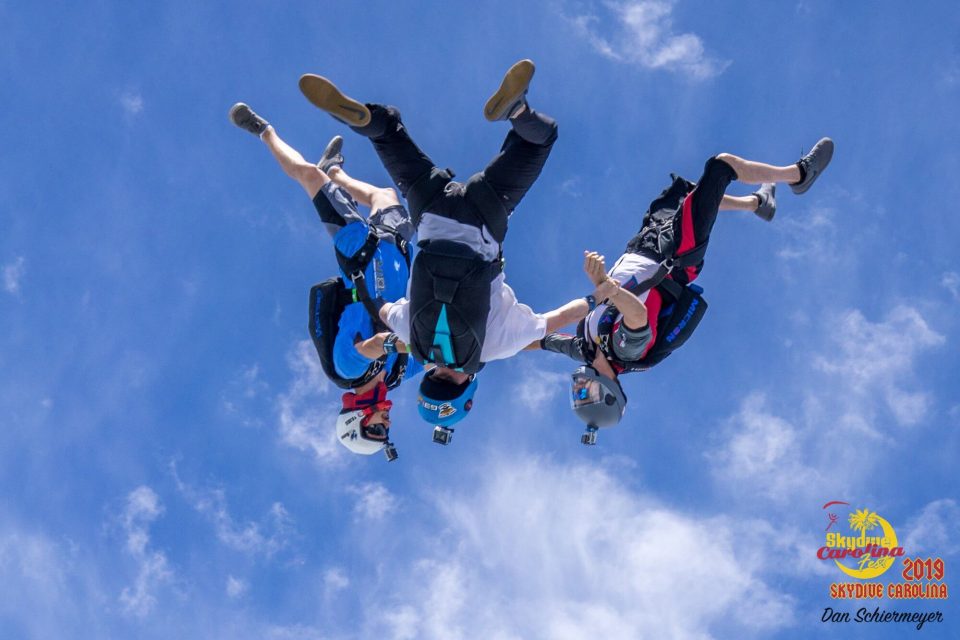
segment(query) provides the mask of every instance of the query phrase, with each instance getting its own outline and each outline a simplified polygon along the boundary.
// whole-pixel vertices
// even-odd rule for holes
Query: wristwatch
[[[589,310],[591,312],[595,309],[597,305],[595,297],[591,294],[587,294],[584,298],[588,304]]]
[[[387,337],[384,339],[383,346],[384,353],[386,354],[397,353],[397,348],[396,344],[399,338],[396,333],[389,333]]]

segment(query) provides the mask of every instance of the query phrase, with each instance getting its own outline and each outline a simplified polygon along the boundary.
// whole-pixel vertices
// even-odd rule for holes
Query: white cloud
[[[954,499],[940,499],[927,504],[920,513],[909,521],[906,526],[908,533],[902,545],[908,554],[923,553],[933,556],[943,556],[956,554],[960,549],[960,507]]]
[[[562,194],[575,198],[579,198],[583,195],[582,190],[582,180],[581,176],[574,176],[563,181],[560,186],[559,189]]]
[[[138,92],[130,91],[126,91],[120,95],[119,100],[120,104],[124,111],[129,116],[135,116],[142,112],[144,107],[144,101],[142,97]]]
[[[19,256],[11,263],[4,265],[2,269],[4,290],[8,293],[16,295],[20,292],[20,284],[25,272],[25,260],[23,256]]]
[[[708,456],[715,465],[715,472],[735,486],[743,483],[751,486],[751,493],[760,493],[775,501],[784,502],[793,498],[799,489],[811,486],[816,477],[815,471],[799,462],[798,452],[801,448],[801,435],[792,423],[769,412],[766,407],[766,399],[762,394],[754,393],[745,398],[739,412],[728,421],[729,439],[723,449]]]
[[[43,533],[12,527],[12,517],[5,511],[0,516],[4,528],[0,532],[0,636],[24,638],[71,638],[88,637],[91,629],[96,626],[102,605],[113,597],[102,593],[96,579],[96,570],[91,561],[91,555],[68,541],[58,540]]]
[[[325,571],[323,578],[324,590],[327,595],[331,595],[346,588],[350,585],[350,581],[342,569],[338,567],[334,567]]]
[[[226,413],[239,419],[244,426],[251,427],[258,427],[263,423],[257,408],[257,402],[270,390],[270,385],[262,379],[259,364],[254,364],[243,368],[235,375],[222,395],[222,407]]]
[[[945,342],[944,337],[931,329],[916,309],[900,305],[889,312],[885,321],[877,323],[867,320],[859,310],[848,311],[830,320],[831,351],[829,355],[822,355],[813,360],[816,369],[836,376],[846,394],[855,394],[862,402],[880,393],[898,422],[903,425],[913,425],[922,421],[930,404],[930,395],[924,391],[905,391],[901,385],[913,378],[913,363],[918,353],[930,347],[939,346]]]
[[[267,640],[330,640],[330,636],[319,629],[310,626],[297,624],[290,626],[272,626],[267,628],[265,632]]]
[[[288,363],[294,378],[287,390],[278,396],[277,401],[279,412],[279,428],[283,442],[298,449],[312,452],[320,463],[331,464],[343,457],[342,447],[336,442],[334,425],[339,409],[339,399],[327,392],[332,386],[324,375],[312,341],[305,340],[297,343],[288,355]]]
[[[139,486],[127,496],[127,503],[121,518],[122,526],[126,535],[126,552],[134,558],[138,565],[138,571],[133,585],[123,588],[119,598],[125,613],[141,617],[148,615],[157,603],[156,591],[173,580],[173,573],[163,552],[150,550],[149,526],[163,513],[163,507],[156,493],[147,486]]]
[[[219,488],[196,489],[182,481],[178,475],[175,463],[171,462],[170,469],[179,492],[196,511],[207,518],[213,525],[218,540],[229,548],[246,553],[271,557],[280,551],[289,547],[295,532],[292,519],[281,503],[277,502],[272,505],[267,514],[260,522],[237,523],[229,511],[224,490]]]
[[[944,343],[944,337],[933,331],[915,309],[900,305],[890,310],[883,322],[871,322],[857,309],[835,314],[823,313],[826,335],[822,337],[823,351],[810,357],[812,371],[802,371],[800,408],[795,399],[786,399],[779,405],[775,397],[752,391],[745,397],[739,411],[726,422],[720,436],[720,445],[707,454],[715,476],[724,481],[732,493],[740,494],[747,488],[750,497],[763,496],[779,504],[796,503],[818,499],[818,493],[833,491],[836,486],[852,487],[868,477],[877,457],[862,455],[866,447],[891,447],[896,436],[888,425],[914,426],[924,422],[934,399],[926,389],[913,390],[917,359],[922,352]]]
[[[245,580],[229,575],[227,579],[225,590],[228,597],[235,599],[245,595],[249,589],[249,585]]]
[[[941,285],[947,289],[956,301],[960,301],[960,274],[952,271],[944,273],[941,278]]]
[[[841,261],[850,259],[849,252],[838,251],[838,227],[835,221],[837,214],[837,209],[820,205],[815,205],[796,216],[788,216],[778,220],[776,230],[785,237],[786,245],[777,252],[778,257],[787,263],[796,264],[807,276],[812,266],[822,269],[836,269]]]
[[[723,72],[730,65],[729,61],[719,61],[707,55],[701,37],[691,33],[676,34],[673,29],[672,13],[675,2],[671,0],[626,0],[622,1],[606,1],[597,6],[598,12],[576,16],[570,19],[577,32],[600,54],[619,62],[635,64],[647,68],[679,72],[697,79],[710,78]]]
[[[391,599],[368,611],[371,637],[416,638],[639,638],[685,638],[734,637],[733,631],[771,631],[789,623],[793,615],[793,600],[767,583],[764,574],[772,564],[763,552],[783,550],[773,529],[751,540],[751,550],[744,550],[739,543],[743,523],[676,512],[630,490],[620,478],[602,469],[580,465],[558,465],[540,460],[500,458],[485,467],[479,487],[436,496],[440,519],[433,528],[440,533],[426,555],[404,563],[380,578]]]
[[[398,507],[398,500],[385,486],[377,482],[371,482],[354,487],[350,487],[349,491],[358,497],[353,510],[355,518],[363,520],[378,521],[395,512]]]
[[[520,369],[517,378],[515,399],[533,413],[543,409],[559,395],[568,392],[570,381],[570,374],[550,371],[537,366],[531,358],[523,358],[515,365]],[[570,371],[574,369],[576,365],[572,365]]]

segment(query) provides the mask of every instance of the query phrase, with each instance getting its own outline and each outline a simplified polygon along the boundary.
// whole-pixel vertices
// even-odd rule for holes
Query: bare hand
[[[598,287],[607,279],[605,263],[605,257],[593,251],[584,251],[584,270],[588,277],[594,285]]]
[[[616,294],[620,287],[618,282],[611,278],[605,278],[604,281],[598,284],[594,296],[598,301],[602,301],[610,299]]]

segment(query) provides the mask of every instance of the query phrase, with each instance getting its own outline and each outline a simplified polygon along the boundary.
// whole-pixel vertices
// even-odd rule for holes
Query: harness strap
[[[379,315],[380,308],[384,307],[384,302],[382,298],[372,299],[367,288],[365,277],[362,271],[358,271],[350,275],[355,291],[356,301],[361,302],[368,313],[374,326],[376,332],[388,331],[389,327],[382,321]]]
[[[338,263],[344,273],[353,278],[352,274],[365,271],[373,257],[380,240],[373,228],[369,226],[367,237],[363,244],[352,256],[348,256],[343,253],[336,247],[335,251]]]

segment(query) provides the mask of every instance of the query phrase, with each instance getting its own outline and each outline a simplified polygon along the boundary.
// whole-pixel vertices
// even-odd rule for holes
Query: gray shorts
[[[639,360],[643,355],[652,338],[652,334],[649,324],[639,329],[629,329],[622,320],[615,324],[611,339],[611,346],[615,354],[620,360],[628,362]]]
[[[394,205],[383,209],[379,209],[371,214],[367,222],[376,229],[379,236],[383,232],[403,238],[406,242],[410,243],[415,232],[415,229],[406,208],[401,205]]]

